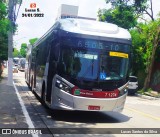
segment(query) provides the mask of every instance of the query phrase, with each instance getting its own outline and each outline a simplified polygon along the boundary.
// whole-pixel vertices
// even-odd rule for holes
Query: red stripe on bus
[[[99,98],[117,98],[119,95],[119,90],[117,89],[113,91],[91,91],[87,90],[79,89],[76,87],[75,86],[72,90],[72,94],[78,96],[86,97]]]

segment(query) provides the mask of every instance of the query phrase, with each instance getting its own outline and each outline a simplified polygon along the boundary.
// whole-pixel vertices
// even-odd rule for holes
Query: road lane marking
[[[27,125],[28,123],[29,128],[31,128],[35,129],[35,128],[32,122],[27,110],[24,104],[24,102],[23,102],[21,97],[16,86],[14,82],[13,83],[14,87],[18,98],[21,106],[22,107],[22,111],[26,119]],[[32,134],[32,137],[40,137],[36,134]]]
[[[125,108],[131,111],[135,112],[147,117],[151,118],[155,120],[159,120],[160,122],[160,118],[153,116],[149,114],[147,114],[143,112],[130,108],[127,107]]]

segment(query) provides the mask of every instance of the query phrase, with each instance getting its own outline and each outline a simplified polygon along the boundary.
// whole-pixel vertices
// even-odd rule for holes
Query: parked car
[[[129,95],[133,95],[137,92],[138,88],[138,80],[136,76],[130,76],[129,79],[128,92]]]
[[[14,66],[18,66],[19,58],[18,57],[14,57],[13,60]]]
[[[26,60],[25,58],[21,58],[20,60],[19,58],[18,66],[18,70],[23,71],[25,70],[25,66]]]

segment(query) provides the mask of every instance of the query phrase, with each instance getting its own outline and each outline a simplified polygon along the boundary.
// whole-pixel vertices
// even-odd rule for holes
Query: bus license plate
[[[88,108],[88,110],[100,110],[100,106],[93,106],[89,105]]]

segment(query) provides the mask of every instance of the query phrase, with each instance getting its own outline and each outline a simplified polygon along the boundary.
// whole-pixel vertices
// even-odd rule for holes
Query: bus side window
[[[57,45],[53,46],[53,59],[56,61],[60,60],[59,59],[60,53],[60,49],[59,44],[55,44]]]

